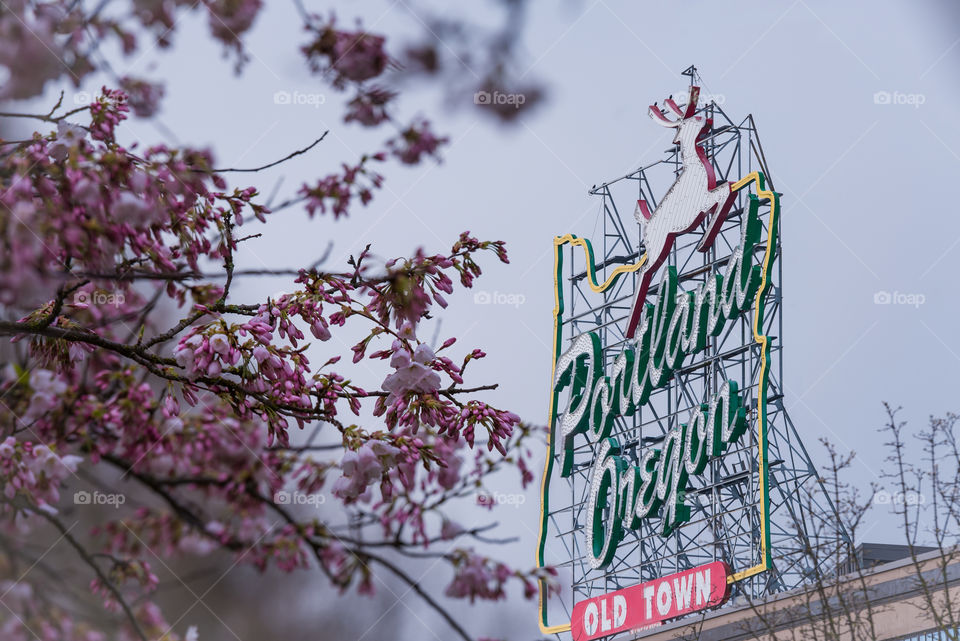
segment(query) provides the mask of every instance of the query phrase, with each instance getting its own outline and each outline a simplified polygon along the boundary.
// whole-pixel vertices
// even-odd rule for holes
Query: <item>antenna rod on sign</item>
[[[698,76],[697,70],[694,65],[690,65],[690,66],[680,73],[681,75],[690,76],[690,85],[693,86]]]

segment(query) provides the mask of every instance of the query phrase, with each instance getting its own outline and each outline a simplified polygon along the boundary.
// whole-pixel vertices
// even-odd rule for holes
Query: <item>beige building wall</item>
[[[845,576],[836,584],[786,592],[760,602],[735,602],[719,609],[649,630],[636,632],[633,638],[651,641],[685,639],[705,641],[744,641],[752,639],[767,641],[798,641],[817,640],[856,641],[865,640],[886,641],[936,629],[955,629],[960,621],[960,550],[946,554],[936,551],[918,557],[889,563],[868,571]]]

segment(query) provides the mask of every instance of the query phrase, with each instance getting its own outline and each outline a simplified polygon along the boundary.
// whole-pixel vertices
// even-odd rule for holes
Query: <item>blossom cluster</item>
[[[3,495],[6,500],[3,512],[17,511],[16,503],[11,503],[19,496],[27,500],[29,505],[42,509],[56,511],[55,506],[60,500],[59,490],[65,478],[76,473],[77,466],[82,460],[80,456],[70,455],[59,456],[45,445],[27,441],[19,441],[9,435],[0,444],[0,483],[3,487]]]
[[[356,200],[362,205],[367,205],[373,198],[373,191],[383,186],[383,176],[369,168],[370,163],[385,161],[385,156],[382,152],[369,156],[365,156],[355,165],[342,164],[342,172],[332,173],[322,178],[311,186],[303,185],[298,193],[306,200],[306,211],[312,216],[318,211],[325,214],[329,208],[335,219],[345,215]]]
[[[444,593],[451,598],[466,598],[473,602],[477,599],[491,600],[495,601],[506,598],[504,587],[507,581],[513,577],[523,582],[525,596],[532,599],[537,593],[536,581],[542,581],[547,584],[549,593],[555,592],[560,588],[554,579],[558,574],[554,568],[545,568],[528,573],[515,571],[505,564],[465,550],[458,550],[452,555],[456,574]]]
[[[246,60],[242,40],[262,9],[262,0],[202,0],[198,2],[175,0],[168,2],[136,0],[132,1],[132,11],[112,13],[100,11],[85,16],[82,4],[66,0],[49,0],[41,3],[28,0],[8,0],[0,11],[0,67],[5,68],[9,77],[0,91],[0,99],[26,99],[40,95],[48,83],[66,77],[77,84],[97,67],[91,53],[102,40],[116,38],[120,51],[129,56],[141,48],[138,39],[139,26],[155,33],[157,43],[162,47],[168,46],[178,20],[176,13],[190,11],[200,6],[206,8],[211,36],[236,53],[238,65]]]
[[[385,48],[385,37],[363,31],[346,31],[337,29],[335,17],[328,20],[315,16],[306,26],[311,38],[310,42],[301,48],[311,68],[317,71],[332,73],[334,86],[342,87],[349,83],[360,83],[380,76],[392,62]]]
[[[198,270],[202,258],[218,259],[224,255],[223,230],[246,209],[261,218],[267,209],[250,201],[255,190],[236,190],[232,195],[221,191],[226,185],[220,177],[211,173],[212,157],[207,151],[154,146],[136,156],[113,143],[115,129],[128,109],[123,92],[104,89],[103,98],[91,103],[89,127],[59,121],[57,132],[45,137],[37,135],[18,152],[0,157],[0,171],[10,177],[8,185],[0,194],[0,304],[28,308],[52,297],[65,276],[84,274],[102,289],[127,291],[123,275],[126,270],[158,274],[175,273],[186,268]],[[186,294],[185,286],[170,280],[169,290]]]

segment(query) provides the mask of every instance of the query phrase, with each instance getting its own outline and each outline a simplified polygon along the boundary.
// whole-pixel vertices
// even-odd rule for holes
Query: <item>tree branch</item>
[[[451,615],[418,584],[420,583],[412,578],[391,562],[383,558],[365,551],[355,551],[354,553],[361,557],[378,563],[383,566],[409,586],[413,590],[453,628],[464,641],[473,641],[467,633]]]
[[[329,132],[328,129],[316,140],[306,147],[295,151],[280,159],[270,163],[254,168],[220,168],[208,170],[194,169],[194,171],[201,171],[205,173],[217,173],[236,172],[249,173],[258,172],[281,164],[295,157],[306,153],[323,141]]]
[[[35,514],[47,520],[58,530],[63,538],[71,545],[86,564],[92,568],[101,581],[114,596],[124,612],[134,630],[142,641],[149,641],[147,636],[141,627],[130,607],[118,589],[110,580],[80,543],[70,534],[69,530],[57,519],[50,514],[41,510],[30,510]]]

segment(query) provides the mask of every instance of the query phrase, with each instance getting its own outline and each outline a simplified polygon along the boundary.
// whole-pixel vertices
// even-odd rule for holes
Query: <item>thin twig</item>
[[[70,534],[68,529],[57,519],[51,515],[41,510],[33,510],[33,513],[38,515],[50,522],[60,533],[65,540],[72,546],[87,565],[92,568],[102,582],[114,596],[126,615],[139,638],[145,641],[149,640],[120,591],[110,580],[80,543]]]
[[[317,139],[307,147],[297,150],[278,160],[255,168],[221,168],[209,170],[204,170],[195,168],[194,171],[200,171],[214,173],[239,172],[249,173],[256,172],[271,168],[309,151],[325,139],[330,130],[327,130]]]

